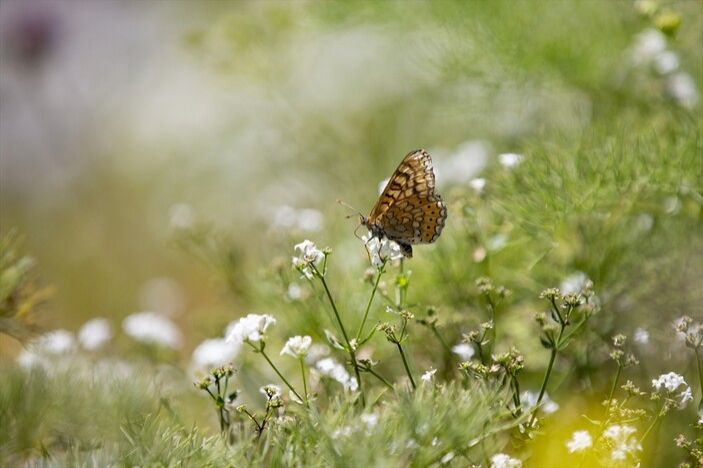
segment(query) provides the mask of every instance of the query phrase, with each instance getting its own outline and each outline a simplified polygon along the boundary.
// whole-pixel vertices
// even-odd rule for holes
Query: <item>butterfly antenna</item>
[[[335,200],[341,205],[355,212],[355,213],[346,216],[347,220],[357,214],[363,218],[364,217],[362,213],[358,210],[345,202],[339,199]]]

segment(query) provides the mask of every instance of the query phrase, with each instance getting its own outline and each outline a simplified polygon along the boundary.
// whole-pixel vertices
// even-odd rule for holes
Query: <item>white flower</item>
[[[107,320],[103,318],[96,318],[90,320],[83,325],[79,331],[78,335],[78,339],[84,349],[95,350],[103,346],[106,342],[110,340],[112,336],[111,326]]]
[[[421,380],[426,383],[428,383],[432,381],[438,369],[432,368],[428,370],[421,376]]]
[[[500,233],[493,236],[487,240],[486,245],[489,251],[498,251],[504,248],[507,243],[508,236],[502,233]]]
[[[288,287],[287,292],[287,296],[289,299],[294,301],[302,299],[303,295],[303,290],[299,285],[295,283],[291,283]]]
[[[458,355],[462,360],[467,361],[471,359],[475,353],[475,350],[473,346],[467,343],[459,343],[452,347],[452,352]]]
[[[266,396],[267,400],[276,400],[280,399],[281,395],[281,390],[280,386],[273,384],[270,384],[260,387],[259,392]]]
[[[297,210],[294,208],[287,205],[277,206],[273,212],[271,219],[271,223],[273,227],[278,228],[291,228],[296,224],[297,220]]]
[[[365,425],[366,423],[367,428],[370,429],[376,426],[379,420],[379,415],[376,413],[364,413],[360,415],[361,422],[362,421]]]
[[[156,344],[178,349],[181,343],[181,333],[174,323],[167,318],[154,312],[147,311],[133,314],[125,318],[122,324],[123,329],[126,334],[137,340],[145,343]]]
[[[388,183],[390,179],[391,178],[386,178],[379,183],[378,187],[378,191],[379,195],[382,194],[383,191]]]
[[[400,247],[396,242],[386,239],[382,240],[368,233],[362,237],[362,240],[365,244],[371,258],[372,265],[376,268],[380,268],[384,263],[384,261],[391,261],[399,259],[403,257]]]
[[[330,347],[324,344],[313,344],[310,348],[306,357],[305,362],[311,365],[315,363],[326,356],[330,354]]]
[[[441,458],[440,461],[441,464],[445,464],[451,461],[455,456],[454,452],[452,451],[450,451]]]
[[[538,397],[538,393],[529,391],[525,391],[521,393],[520,399],[522,406],[526,411],[531,409],[535,407],[537,402]],[[541,406],[542,411],[547,414],[551,414],[555,412],[559,409],[559,405],[551,399],[546,391],[542,399]]]
[[[637,35],[632,51],[632,58],[635,65],[638,65],[650,63],[656,56],[664,52],[666,48],[666,38],[658,29],[649,28]]]
[[[188,229],[192,227],[194,223],[194,216],[193,211],[190,205],[183,203],[171,205],[169,212],[170,226],[175,229]]]
[[[292,258],[292,266],[300,271],[306,278],[311,279],[313,278],[313,270],[311,266],[321,261],[324,257],[324,253],[316,247],[316,246],[311,240],[304,240],[304,241],[294,246],[294,250],[298,251],[298,255],[293,257]]]
[[[352,391],[356,391],[358,387],[358,384],[355,378],[352,378],[343,366],[335,361],[331,358],[324,358],[317,362],[316,365],[317,370],[322,374],[331,378],[343,385],[345,389]]]
[[[513,153],[503,153],[498,156],[499,162],[504,168],[509,169],[513,168],[517,166],[522,162],[523,156],[519,154]]]
[[[609,439],[613,444],[611,455],[611,460],[625,460],[628,455],[634,455],[636,451],[642,450],[642,447],[634,436],[632,437],[636,431],[634,427],[626,425],[619,425],[615,424],[608,427],[603,433],[603,437]]]
[[[261,315],[257,314],[250,314],[241,318],[237,321],[232,323],[227,327],[226,336],[226,341],[239,343],[246,342],[256,343],[262,341],[265,333],[270,326],[276,324],[276,319],[270,315],[266,314]]]
[[[490,460],[491,463],[490,468],[522,468],[522,463],[520,460],[513,458],[506,454],[500,453],[492,456]]]
[[[657,390],[661,390],[663,386],[668,392],[673,392],[677,390],[679,386],[683,385],[686,386],[687,384],[682,376],[673,372],[669,372],[668,374],[664,374],[660,375],[658,379],[652,379],[652,386]]]
[[[697,102],[699,98],[695,83],[691,76],[688,73],[680,72],[669,76],[666,82],[666,89],[669,96],[680,105],[687,108],[693,108]]]
[[[693,397],[691,388],[689,385],[680,395],[680,408],[683,408],[688,402],[693,400]]]
[[[662,75],[666,75],[675,71],[679,66],[679,59],[676,53],[669,51],[663,51],[657,55],[654,59],[654,65],[657,71]]]
[[[474,178],[469,181],[469,186],[478,194],[482,193],[485,187],[486,183],[486,179],[484,178]]]
[[[195,349],[192,354],[192,361],[195,367],[202,369],[209,369],[224,365],[234,360],[240,351],[241,343],[233,342],[231,343],[222,338],[217,338],[213,339],[207,339],[200,343]]]
[[[435,169],[437,176],[438,184],[451,183],[466,184],[485,167],[490,149],[487,143],[480,141],[467,141],[457,148],[456,152],[446,158],[440,157],[436,158]]]
[[[640,327],[640,328],[635,329],[633,339],[634,337],[634,341],[640,344],[648,344],[649,342],[649,337],[650,339],[649,332],[645,329]]]
[[[309,336],[296,336],[289,338],[285,345],[280,354],[287,354],[293,357],[298,358],[304,357],[308,352],[312,343],[312,338]]]
[[[572,453],[582,451],[591,447],[593,444],[592,438],[588,431],[575,431],[572,435],[572,437],[566,444],[569,453]]]
[[[39,352],[43,352],[49,354],[63,354],[73,350],[75,346],[75,342],[73,334],[67,330],[58,329],[47,333],[37,338],[33,343],[33,349]]]
[[[561,293],[565,295],[570,294],[579,294],[584,288],[589,280],[588,276],[584,272],[577,271],[564,279],[560,285],[559,289]]]

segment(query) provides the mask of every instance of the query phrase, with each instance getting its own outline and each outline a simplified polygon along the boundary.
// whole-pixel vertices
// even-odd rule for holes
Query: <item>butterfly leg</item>
[[[395,242],[399,245],[399,246],[403,255],[408,258],[412,258],[413,254],[412,253],[412,246],[409,244],[398,241]]]

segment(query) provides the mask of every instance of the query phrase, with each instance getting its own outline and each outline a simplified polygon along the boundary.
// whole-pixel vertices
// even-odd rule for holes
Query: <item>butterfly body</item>
[[[361,218],[361,224],[368,228],[372,236],[380,239],[387,238],[396,242],[401,248],[402,253],[407,257],[412,257],[412,245],[434,242],[442,232],[447,216],[446,206],[439,195],[434,192],[435,180],[431,157],[425,150],[419,149],[407,154],[389,180],[377,202],[369,216]]]

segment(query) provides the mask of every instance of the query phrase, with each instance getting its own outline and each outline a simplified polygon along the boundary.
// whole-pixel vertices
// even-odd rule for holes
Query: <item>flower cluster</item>
[[[312,279],[316,271],[316,265],[325,258],[325,254],[322,250],[318,249],[314,242],[305,239],[304,241],[294,246],[294,250],[297,251],[297,255],[292,258],[292,266],[299,271],[306,279]]]
[[[312,342],[312,338],[309,336],[296,336],[289,338],[285,345],[280,354],[282,355],[286,354],[293,357],[298,358],[304,358],[307,354],[311,346]]]
[[[679,408],[683,408],[687,403],[693,399],[691,387],[687,385],[682,375],[672,372],[660,375],[657,379],[652,379],[652,386],[658,395],[664,398],[665,404],[677,404]],[[679,389],[681,389],[679,394]]]
[[[260,342],[264,340],[265,334],[268,328],[276,323],[276,319],[270,315],[249,314],[229,326],[225,336],[228,343],[241,343],[245,342],[251,344]]]
[[[358,383],[356,379],[349,374],[343,366],[331,358],[324,358],[317,362],[315,366],[318,371],[323,375],[327,376],[340,383],[345,389],[353,392],[358,389]]]
[[[362,239],[370,256],[371,260],[372,266],[378,269],[382,268],[388,261],[398,260],[403,257],[400,247],[396,242],[386,239],[379,239],[378,237],[372,236],[370,233],[362,236]]]

